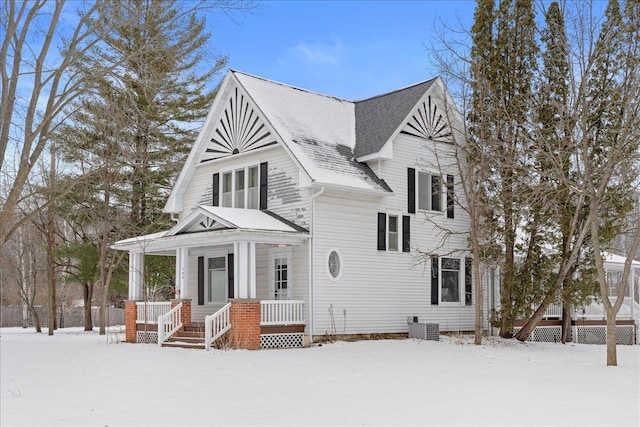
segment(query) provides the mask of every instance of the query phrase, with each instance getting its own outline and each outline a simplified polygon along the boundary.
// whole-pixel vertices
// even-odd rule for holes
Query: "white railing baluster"
[[[205,349],[209,350],[213,342],[214,342],[231,328],[230,321],[230,311],[231,303],[228,303],[215,313],[205,317]]]
[[[158,318],[158,345],[161,346],[167,340],[177,331],[183,326],[181,319],[182,302],[181,302],[175,306],[175,307],[165,314],[159,315]]]
[[[304,317],[304,301],[300,300],[263,300],[261,303],[261,325],[284,325],[305,324]]]
[[[156,324],[159,316],[168,313],[171,309],[171,301],[166,301],[164,302],[136,302],[136,311],[137,309],[136,323],[143,324],[145,323],[150,324]]]

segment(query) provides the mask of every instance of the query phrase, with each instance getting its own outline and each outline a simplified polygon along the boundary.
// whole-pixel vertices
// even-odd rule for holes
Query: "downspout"
[[[176,222],[176,224],[179,220],[179,214],[178,214],[174,212],[173,211],[170,215],[172,221]]]
[[[324,193],[326,187],[321,187],[319,191],[311,195],[311,224],[310,231],[311,233],[309,247],[309,330],[310,344],[313,344],[313,333],[314,321],[313,306],[315,299],[315,264],[313,261],[313,257],[315,253],[315,199]]]

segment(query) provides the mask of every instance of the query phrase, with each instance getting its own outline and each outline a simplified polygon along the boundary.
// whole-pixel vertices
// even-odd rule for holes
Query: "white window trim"
[[[293,297],[292,287],[293,283],[293,259],[292,250],[291,246],[286,248],[276,248],[270,249],[269,254],[269,300],[275,300],[275,291],[274,258],[286,256],[288,259],[287,280],[288,278],[287,287],[287,300],[291,300]]]
[[[327,253],[325,260],[325,267],[328,278],[333,282],[338,282],[341,278],[343,274],[344,268],[344,264],[342,255],[340,251],[336,248],[330,248]],[[329,259],[332,252],[336,252],[338,256],[340,264],[339,271],[337,277],[333,277],[329,268]]]
[[[403,224],[402,226],[403,218],[402,213],[395,211],[386,211],[385,246],[386,252],[393,253],[403,253],[402,247],[403,239]],[[397,217],[397,250],[390,250],[389,247],[389,220],[391,216]]]
[[[258,177],[258,207],[259,205],[260,189],[261,181],[260,166],[261,162],[252,162],[246,162],[235,166],[237,167],[229,167],[218,171],[220,177],[219,182],[220,207],[222,204],[224,179],[224,175],[231,172],[231,207],[236,209],[236,172],[240,170],[244,170],[244,209],[248,209],[249,199],[249,169],[256,167],[258,171],[257,173]]]
[[[439,305],[444,306],[465,306],[465,291],[464,287],[465,269],[464,257],[448,256],[438,256],[438,291]],[[454,302],[443,301],[442,297],[443,281],[443,271],[442,266],[443,258],[457,259],[460,263],[460,266],[458,278],[458,301]]]
[[[446,194],[447,196],[446,187],[446,174],[443,174],[436,171],[428,170],[416,170],[415,177],[415,207],[417,212],[423,212],[433,214],[446,215]],[[420,182],[419,177],[420,173],[429,175],[428,195],[429,209],[424,209],[420,208]],[[432,210],[432,196],[431,177],[435,175],[440,177],[440,198],[441,210]]]
[[[224,303],[224,301],[210,301],[210,297],[209,292],[210,284],[208,283],[209,279],[208,268],[209,258],[217,258],[224,257],[225,261],[225,269],[226,273],[225,278],[225,301],[227,301],[229,297],[228,292],[228,282],[229,272],[228,253],[229,253],[227,249],[219,249],[221,250],[208,251],[204,253],[205,269],[205,305],[219,305],[220,303]]]

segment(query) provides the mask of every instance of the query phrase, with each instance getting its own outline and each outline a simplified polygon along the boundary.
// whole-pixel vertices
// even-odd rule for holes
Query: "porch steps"
[[[190,348],[195,349],[204,349],[205,347],[204,339],[205,333],[204,324],[195,323],[184,327],[184,329],[177,332],[165,342],[161,345],[164,347]]]

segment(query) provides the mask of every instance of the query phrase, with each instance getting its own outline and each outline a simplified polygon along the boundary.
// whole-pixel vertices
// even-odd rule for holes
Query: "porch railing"
[[[157,323],[159,316],[168,313],[171,309],[171,301],[164,301],[162,302],[136,302],[136,310],[137,314],[136,319],[136,323],[149,324],[153,324]]]
[[[603,303],[594,302],[589,305],[576,309],[576,318],[582,319],[605,320],[606,318],[606,314]],[[630,297],[624,297],[624,300],[616,316],[617,319],[640,319],[640,312],[638,309],[640,306]],[[616,301],[616,297],[610,297],[610,301],[613,305]]]
[[[304,301],[300,300],[263,300],[261,303],[261,325],[283,325],[304,324]]]
[[[544,314],[544,317],[549,318],[551,317],[556,318],[561,318],[562,316],[562,304],[560,303],[553,303],[548,306]]]
[[[215,313],[205,317],[205,349],[209,350],[212,344],[226,332],[231,328],[230,319],[230,311],[231,303],[228,303]]]
[[[161,346],[167,340],[177,331],[183,326],[181,318],[182,314],[182,301],[167,313],[158,317],[158,345]]]

